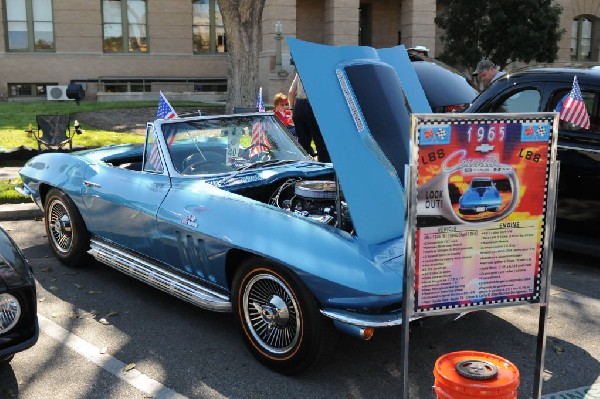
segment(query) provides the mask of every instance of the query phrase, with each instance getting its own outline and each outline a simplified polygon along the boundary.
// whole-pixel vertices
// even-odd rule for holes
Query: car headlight
[[[0,334],[7,332],[15,326],[19,320],[21,315],[21,306],[17,298],[12,295],[7,293],[2,293],[4,294],[0,294]]]

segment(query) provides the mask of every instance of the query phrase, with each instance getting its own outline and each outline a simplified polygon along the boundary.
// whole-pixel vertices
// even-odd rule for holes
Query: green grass
[[[20,179],[13,179],[9,180],[0,181],[0,204],[13,204],[28,203],[32,202],[30,198],[22,195],[15,190],[14,187],[22,183]]]
[[[33,135],[26,132],[31,124],[32,129],[36,129],[35,118],[36,114],[66,114],[113,109],[138,108],[157,107],[157,102],[84,102],[78,106],[72,102],[0,102],[0,151],[10,150],[23,146],[37,149],[37,141]],[[98,147],[113,144],[142,143],[145,137],[139,135],[106,131],[97,129],[92,126],[82,124],[83,134],[74,136],[74,144],[78,146],[91,147]],[[20,178],[16,180],[0,181],[0,204],[9,204],[31,202],[29,198],[23,196],[14,190],[14,187],[21,183]],[[172,102],[173,107],[206,107],[212,105],[196,102]],[[22,166],[26,161],[0,161],[0,167],[11,166]]]
[[[78,106],[72,102],[48,102],[0,102],[0,150],[9,150],[22,146],[37,148],[37,142],[34,136],[26,131],[30,126],[36,130],[35,118],[37,114],[69,114],[83,112],[90,112],[111,109],[139,108],[156,107],[157,102],[83,102]],[[136,143],[143,142],[144,137],[132,134],[110,132],[96,129],[86,124],[81,124],[85,134],[74,137],[74,144],[87,147],[95,147],[112,144]],[[211,105],[195,102],[172,102],[174,108],[187,106],[196,107],[203,107]]]
[[[76,135],[73,139],[74,146],[97,147],[110,144],[139,143],[144,142],[144,137],[139,135],[124,133],[118,133],[95,129],[82,124],[82,128],[85,132],[81,135]],[[14,149],[23,146],[37,149],[37,143],[35,136],[22,130],[12,129],[0,130],[0,150],[4,151]]]

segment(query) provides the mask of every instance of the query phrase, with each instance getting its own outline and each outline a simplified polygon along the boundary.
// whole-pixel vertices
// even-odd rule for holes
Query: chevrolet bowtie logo
[[[487,144],[483,144],[476,147],[475,149],[477,152],[486,153],[492,151],[494,148],[494,146],[492,146],[486,143]]]

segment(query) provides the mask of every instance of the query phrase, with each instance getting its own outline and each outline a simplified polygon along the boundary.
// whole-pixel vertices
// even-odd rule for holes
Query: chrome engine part
[[[327,224],[344,230],[351,233],[353,229],[347,206],[342,195],[338,199],[338,191],[336,182],[328,180],[288,180],[283,184],[271,198],[271,203],[282,208],[313,220],[317,222]]]

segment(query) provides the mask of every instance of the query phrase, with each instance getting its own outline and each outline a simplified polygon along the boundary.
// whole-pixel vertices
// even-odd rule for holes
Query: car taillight
[[[463,111],[468,107],[464,104],[458,104],[456,105],[450,105],[443,108],[445,108],[444,112],[461,112]]]

